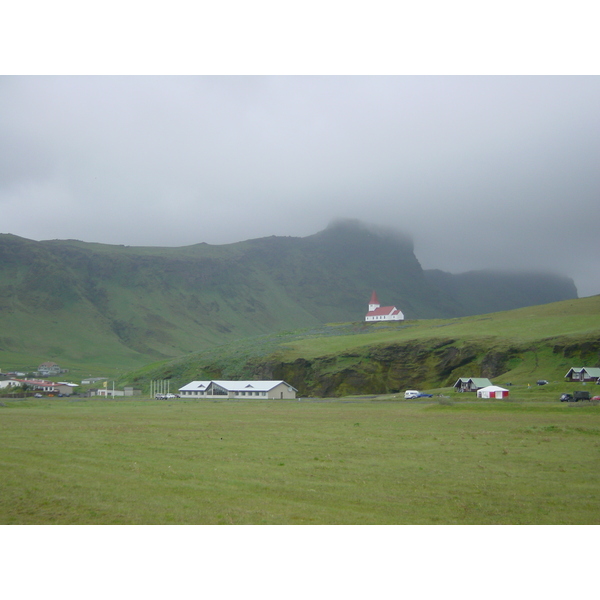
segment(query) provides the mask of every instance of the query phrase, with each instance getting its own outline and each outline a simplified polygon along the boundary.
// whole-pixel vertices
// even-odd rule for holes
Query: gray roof
[[[203,391],[207,388],[211,381],[193,381],[178,389],[181,391]]]
[[[269,391],[280,384],[285,383],[285,382],[281,380],[271,381],[267,380],[251,381],[233,381],[213,380],[214,383],[231,392],[244,391]]]
[[[297,390],[283,380],[262,380],[254,381],[250,380],[244,381],[218,380],[213,380],[209,381],[194,381],[179,389],[179,391],[205,391],[211,382],[223,388],[229,392],[254,391],[267,392],[281,384],[283,384],[297,392]]]
[[[600,377],[600,368],[596,367],[582,367],[580,368],[571,368],[567,374],[566,373],[565,377],[569,376],[572,372],[576,373],[580,373],[584,370],[589,376],[594,377]]]
[[[462,382],[468,383],[469,381],[479,387],[483,387],[493,385],[489,379],[485,378],[459,378],[454,386]]]

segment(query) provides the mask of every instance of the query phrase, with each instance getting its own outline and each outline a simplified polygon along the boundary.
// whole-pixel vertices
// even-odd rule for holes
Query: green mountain
[[[37,360],[52,360],[66,366],[84,365],[94,369],[127,368],[212,347],[234,340],[292,328],[315,327],[329,322],[362,321],[371,292],[375,289],[382,303],[397,305],[409,320],[452,317],[574,298],[577,294],[572,280],[555,276],[476,273],[457,275],[423,270],[415,256],[411,240],[390,231],[376,230],[355,221],[341,221],[316,234],[305,238],[271,237],[224,245],[200,244],[178,248],[117,246],[62,240],[36,242],[8,234],[0,234],[0,360],[35,365]]]
[[[342,396],[360,394],[391,394],[406,389],[436,389],[453,385],[459,377],[501,378],[499,382],[526,385],[540,379],[556,381],[562,387],[565,373],[573,366],[600,366],[600,295],[591,297],[471,317],[380,323],[338,323],[315,328],[254,337],[129,373],[123,382],[147,388],[150,380],[169,379],[172,391],[193,380],[220,379],[283,379],[297,388],[302,396]]]
[[[475,271],[459,274],[452,274],[437,270],[429,270],[424,272],[427,280],[432,286],[443,291],[447,297],[463,308],[460,316],[489,313],[548,303],[551,297],[555,301],[577,297],[577,292],[572,279],[563,276],[534,272],[511,273],[491,270]]]

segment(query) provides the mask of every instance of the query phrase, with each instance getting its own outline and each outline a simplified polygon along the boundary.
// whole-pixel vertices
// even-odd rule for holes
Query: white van
[[[406,392],[405,390],[404,398],[407,399],[415,399],[419,397],[420,396],[420,392],[416,390],[407,390]]]

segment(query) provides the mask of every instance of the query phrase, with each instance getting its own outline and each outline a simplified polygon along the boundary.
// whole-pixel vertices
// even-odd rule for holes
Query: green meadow
[[[380,323],[333,323],[309,329],[282,331],[276,334],[249,337],[168,361],[156,362],[121,376],[120,385],[133,385],[149,391],[149,380],[169,379],[173,390],[193,380],[212,379],[248,379],[269,377],[283,379],[296,387],[303,396],[346,396],[350,394],[383,394],[405,389],[441,388],[453,385],[459,377],[489,377],[494,383],[535,384],[536,380],[564,381],[564,376],[572,366],[596,366],[600,347],[600,295],[503,312],[452,319],[433,319]]]
[[[600,524],[600,406],[590,403],[564,404],[536,399],[536,390],[528,389],[511,402],[477,401],[471,396],[414,403],[381,398],[309,401],[227,402],[124,400],[3,400],[0,411],[0,524]]]
[[[484,341],[493,345],[498,343],[510,345],[529,344],[561,338],[574,338],[578,340],[591,335],[597,335],[600,330],[600,296],[571,300],[495,313],[451,319],[428,319],[390,323],[360,324],[359,332],[344,336],[343,325],[329,325],[341,331],[338,335],[324,335],[284,342],[288,353],[285,358],[308,358],[325,354],[331,354],[376,344],[395,343],[442,338],[451,338],[467,341]]]

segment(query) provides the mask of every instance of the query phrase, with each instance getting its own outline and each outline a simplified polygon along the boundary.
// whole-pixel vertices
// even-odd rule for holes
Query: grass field
[[[272,402],[240,402],[61,400],[4,401],[0,407],[0,524],[600,524],[600,405],[535,401],[531,390],[531,400],[507,402],[461,401],[452,404],[357,400]]]

